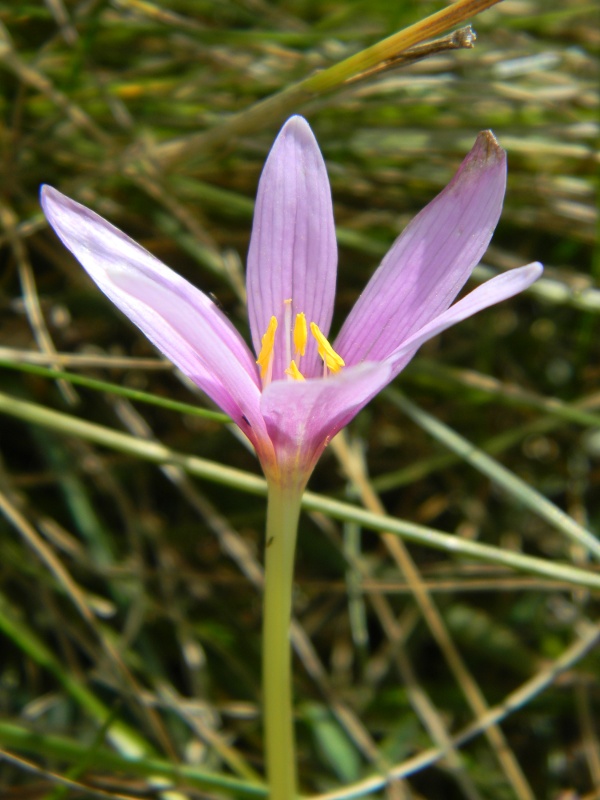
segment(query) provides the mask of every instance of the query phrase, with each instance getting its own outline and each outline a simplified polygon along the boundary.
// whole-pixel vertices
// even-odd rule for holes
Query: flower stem
[[[268,491],[266,542],[263,634],[263,689],[266,765],[270,800],[294,800],[296,796],[296,767],[291,678],[291,656],[289,635],[292,603],[292,589],[295,548],[302,491],[270,484]]]

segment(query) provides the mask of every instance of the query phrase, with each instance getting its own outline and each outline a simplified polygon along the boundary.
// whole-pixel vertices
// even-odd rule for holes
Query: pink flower
[[[181,370],[236,422],[253,444],[269,482],[303,488],[327,442],[403,369],[424,342],[478,311],[521,292],[539,277],[543,268],[536,263],[494,277],[451,306],[486,249],[501,212],[506,182],[506,156],[490,132],[481,133],[451,183],[404,229],[361,294],[332,345],[327,340],[333,313],[337,265],[337,251],[330,188],[323,158],[308,123],[298,115],[287,121],[272,147],[260,180],[248,257],[247,290],[253,353],[230,321],[210,299],[97,214],[45,185],[40,198],[49,223],[104,293]]]

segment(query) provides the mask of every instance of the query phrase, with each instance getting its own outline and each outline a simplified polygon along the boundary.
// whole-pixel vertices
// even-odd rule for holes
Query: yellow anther
[[[297,380],[304,381],[305,379],[301,372],[299,370],[294,359],[290,363],[289,367],[285,370],[285,374],[291,377],[292,379]]]
[[[266,331],[261,340],[261,349],[256,362],[259,366],[261,371],[261,378],[264,380],[267,375],[272,362],[274,346],[275,334],[277,327],[277,320],[275,316],[272,316]]]
[[[320,330],[316,323],[310,322],[310,330],[317,342],[319,355],[323,360],[326,367],[329,371],[335,373],[339,371],[345,364],[344,360],[335,352],[327,339]]]
[[[307,342],[307,327],[305,314],[303,312],[297,314],[293,333],[295,352],[296,355],[304,356]]]

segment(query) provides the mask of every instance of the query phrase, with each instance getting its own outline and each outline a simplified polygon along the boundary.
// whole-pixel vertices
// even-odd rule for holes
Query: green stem
[[[296,767],[291,678],[290,628],[295,547],[302,492],[296,488],[286,489],[270,483],[268,490],[266,538],[263,634],[263,689],[266,765],[270,800],[294,800],[296,796]]]

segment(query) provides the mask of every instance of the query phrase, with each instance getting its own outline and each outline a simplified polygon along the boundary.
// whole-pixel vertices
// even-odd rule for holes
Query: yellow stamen
[[[261,340],[261,349],[256,362],[260,366],[261,374],[261,378],[264,380],[268,374],[272,361],[274,346],[275,334],[277,327],[277,320],[275,316],[272,316],[266,331]]]
[[[334,351],[331,345],[315,323],[311,321],[310,326],[310,330],[317,342],[319,355],[323,360],[326,367],[330,372],[337,373],[345,364],[344,360]]]
[[[297,314],[293,333],[295,352],[297,355],[304,356],[307,342],[307,327],[305,314],[303,312]]]
[[[301,372],[299,370],[294,359],[290,363],[289,367],[285,370],[285,374],[296,380],[304,381],[305,379]]]

